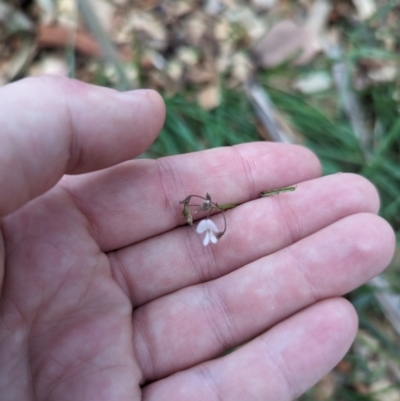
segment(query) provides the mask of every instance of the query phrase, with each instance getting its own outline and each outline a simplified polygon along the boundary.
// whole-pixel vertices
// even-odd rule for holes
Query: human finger
[[[5,86],[0,90],[0,186],[3,195],[0,199],[0,216],[10,212],[49,189],[65,174],[76,174],[108,167],[129,159],[143,152],[157,136],[164,119],[164,105],[159,95],[152,91],[135,91],[122,93],[109,89],[86,84],[75,80],[57,77],[42,77],[25,79]]]
[[[376,275],[388,265],[393,255],[395,242],[393,231],[384,220],[373,214],[361,213],[344,218],[280,251],[256,261],[216,280],[186,288],[146,304],[133,312],[134,342],[138,359],[147,380],[155,380],[217,356],[227,350],[253,338],[299,310],[325,298],[340,296],[356,288]]]
[[[322,301],[315,304],[281,322],[249,343],[225,357],[203,363],[159,381],[150,384],[143,389],[143,401],[160,401],[173,399],[177,401],[200,401],[205,400],[218,401],[260,401],[264,400],[275,401],[289,401],[294,400],[315,384],[337,364],[349,348],[357,332],[357,316],[352,306],[346,300],[337,298]]]
[[[272,189],[289,185],[320,176],[321,172],[320,164],[316,156],[310,151],[303,147],[293,145],[269,143],[258,143],[244,144],[228,148],[222,148],[153,160],[136,160],[90,176],[72,177],[66,184],[74,199],[87,216],[92,225],[92,233],[104,252],[121,248],[170,230],[185,223],[182,214],[182,206],[179,202],[191,194],[205,195],[208,191],[212,196],[214,201],[220,203],[241,203],[257,198],[262,190]]]
[[[252,201],[226,212],[227,231],[216,246],[204,247],[201,239],[194,227],[184,226],[108,254],[114,276],[136,307],[182,288],[218,278],[256,260],[278,251],[347,216],[363,212],[377,213],[379,206],[379,196],[374,186],[363,177],[352,174],[336,174],[300,183],[294,193],[284,194],[277,197]],[[223,224],[221,216],[214,216],[213,219],[222,230]]]

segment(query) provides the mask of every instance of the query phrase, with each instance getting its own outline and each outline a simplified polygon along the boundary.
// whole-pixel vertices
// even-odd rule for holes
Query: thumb
[[[114,90],[86,84],[75,80],[49,76],[37,78],[29,78],[7,85],[0,89],[0,217],[11,212],[52,187],[65,173],[74,174],[87,172],[111,166],[139,155],[153,142],[161,128],[165,117],[165,109],[162,99],[155,91],[143,90],[120,93]]]

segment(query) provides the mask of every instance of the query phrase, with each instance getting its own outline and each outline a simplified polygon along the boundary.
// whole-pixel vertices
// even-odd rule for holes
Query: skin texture
[[[380,200],[374,187],[362,177],[343,173],[321,178],[319,161],[310,151],[298,146],[268,143],[247,144],[155,160],[130,160],[144,151],[156,137],[163,123],[165,111],[161,98],[153,90],[121,93],[62,78],[46,77],[23,80],[0,89],[0,353],[0,392],[2,401],[162,401],[223,401],[294,400],[332,369],[350,347],[357,329],[357,317],[351,305],[340,297],[381,272],[390,262],[394,249],[394,236],[390,226],[377,215]],[[193,192],[203,196],[208,191],[215,202],[243,204],[226,213],[228,231],[216,245],[204,247],[194,227],[185,226],[180,201]],[[258,200],[259,192],[298,183],[296,192]],[[244,344],[237,350],[219,359],[221,353]],[[213,217],[218,227],[222,227],[221,215]]]

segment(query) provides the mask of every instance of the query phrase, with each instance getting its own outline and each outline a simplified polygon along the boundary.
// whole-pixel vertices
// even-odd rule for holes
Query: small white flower
[[[216,235],[218,233],[218,229],[214,222],[210,219],[206,219],[201,221],[200,222],[197,227],[197,233],[202,234],[200,233],[206,232],[206,234],[203,241],[203,245],[206,246],[210,243],[210,240],[213,244],[217,243],[218,239]]]

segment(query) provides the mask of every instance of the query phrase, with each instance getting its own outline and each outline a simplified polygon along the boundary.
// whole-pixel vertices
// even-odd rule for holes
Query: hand
[[[165,111],[161,98],[150,90],[122,94],[66,79],[46,77],[23,80],[0,89],[0,234],[0,392],[2,401],[135,401],[292,400],[312,386],[338,362],[350,346],[357,329],[357,317],[351,305],[340,297],[378,274],[390,262],[394,248],[394,235],[388,224],[376,215],[379,205],[378,193],[368,181],[356,175],[340,174],[320,178],[320,166],[316,157],[303,147],[269,143],[249,144],[160,159],[126,161],[143,152],[155,138],[162,125]],[[208,191],[217,203],[244,203],[226,213],[227,231],[217,244],[205,247],[195,228],[185,225],[179,201],[193,193],[203,195]],[[296,192],[265,199],[256,199],[261,191],[296,184]],[[234,352],[216,360],[223,352],[246,343]],[[222,216],[213,216],[214,222],[221,228]]]

